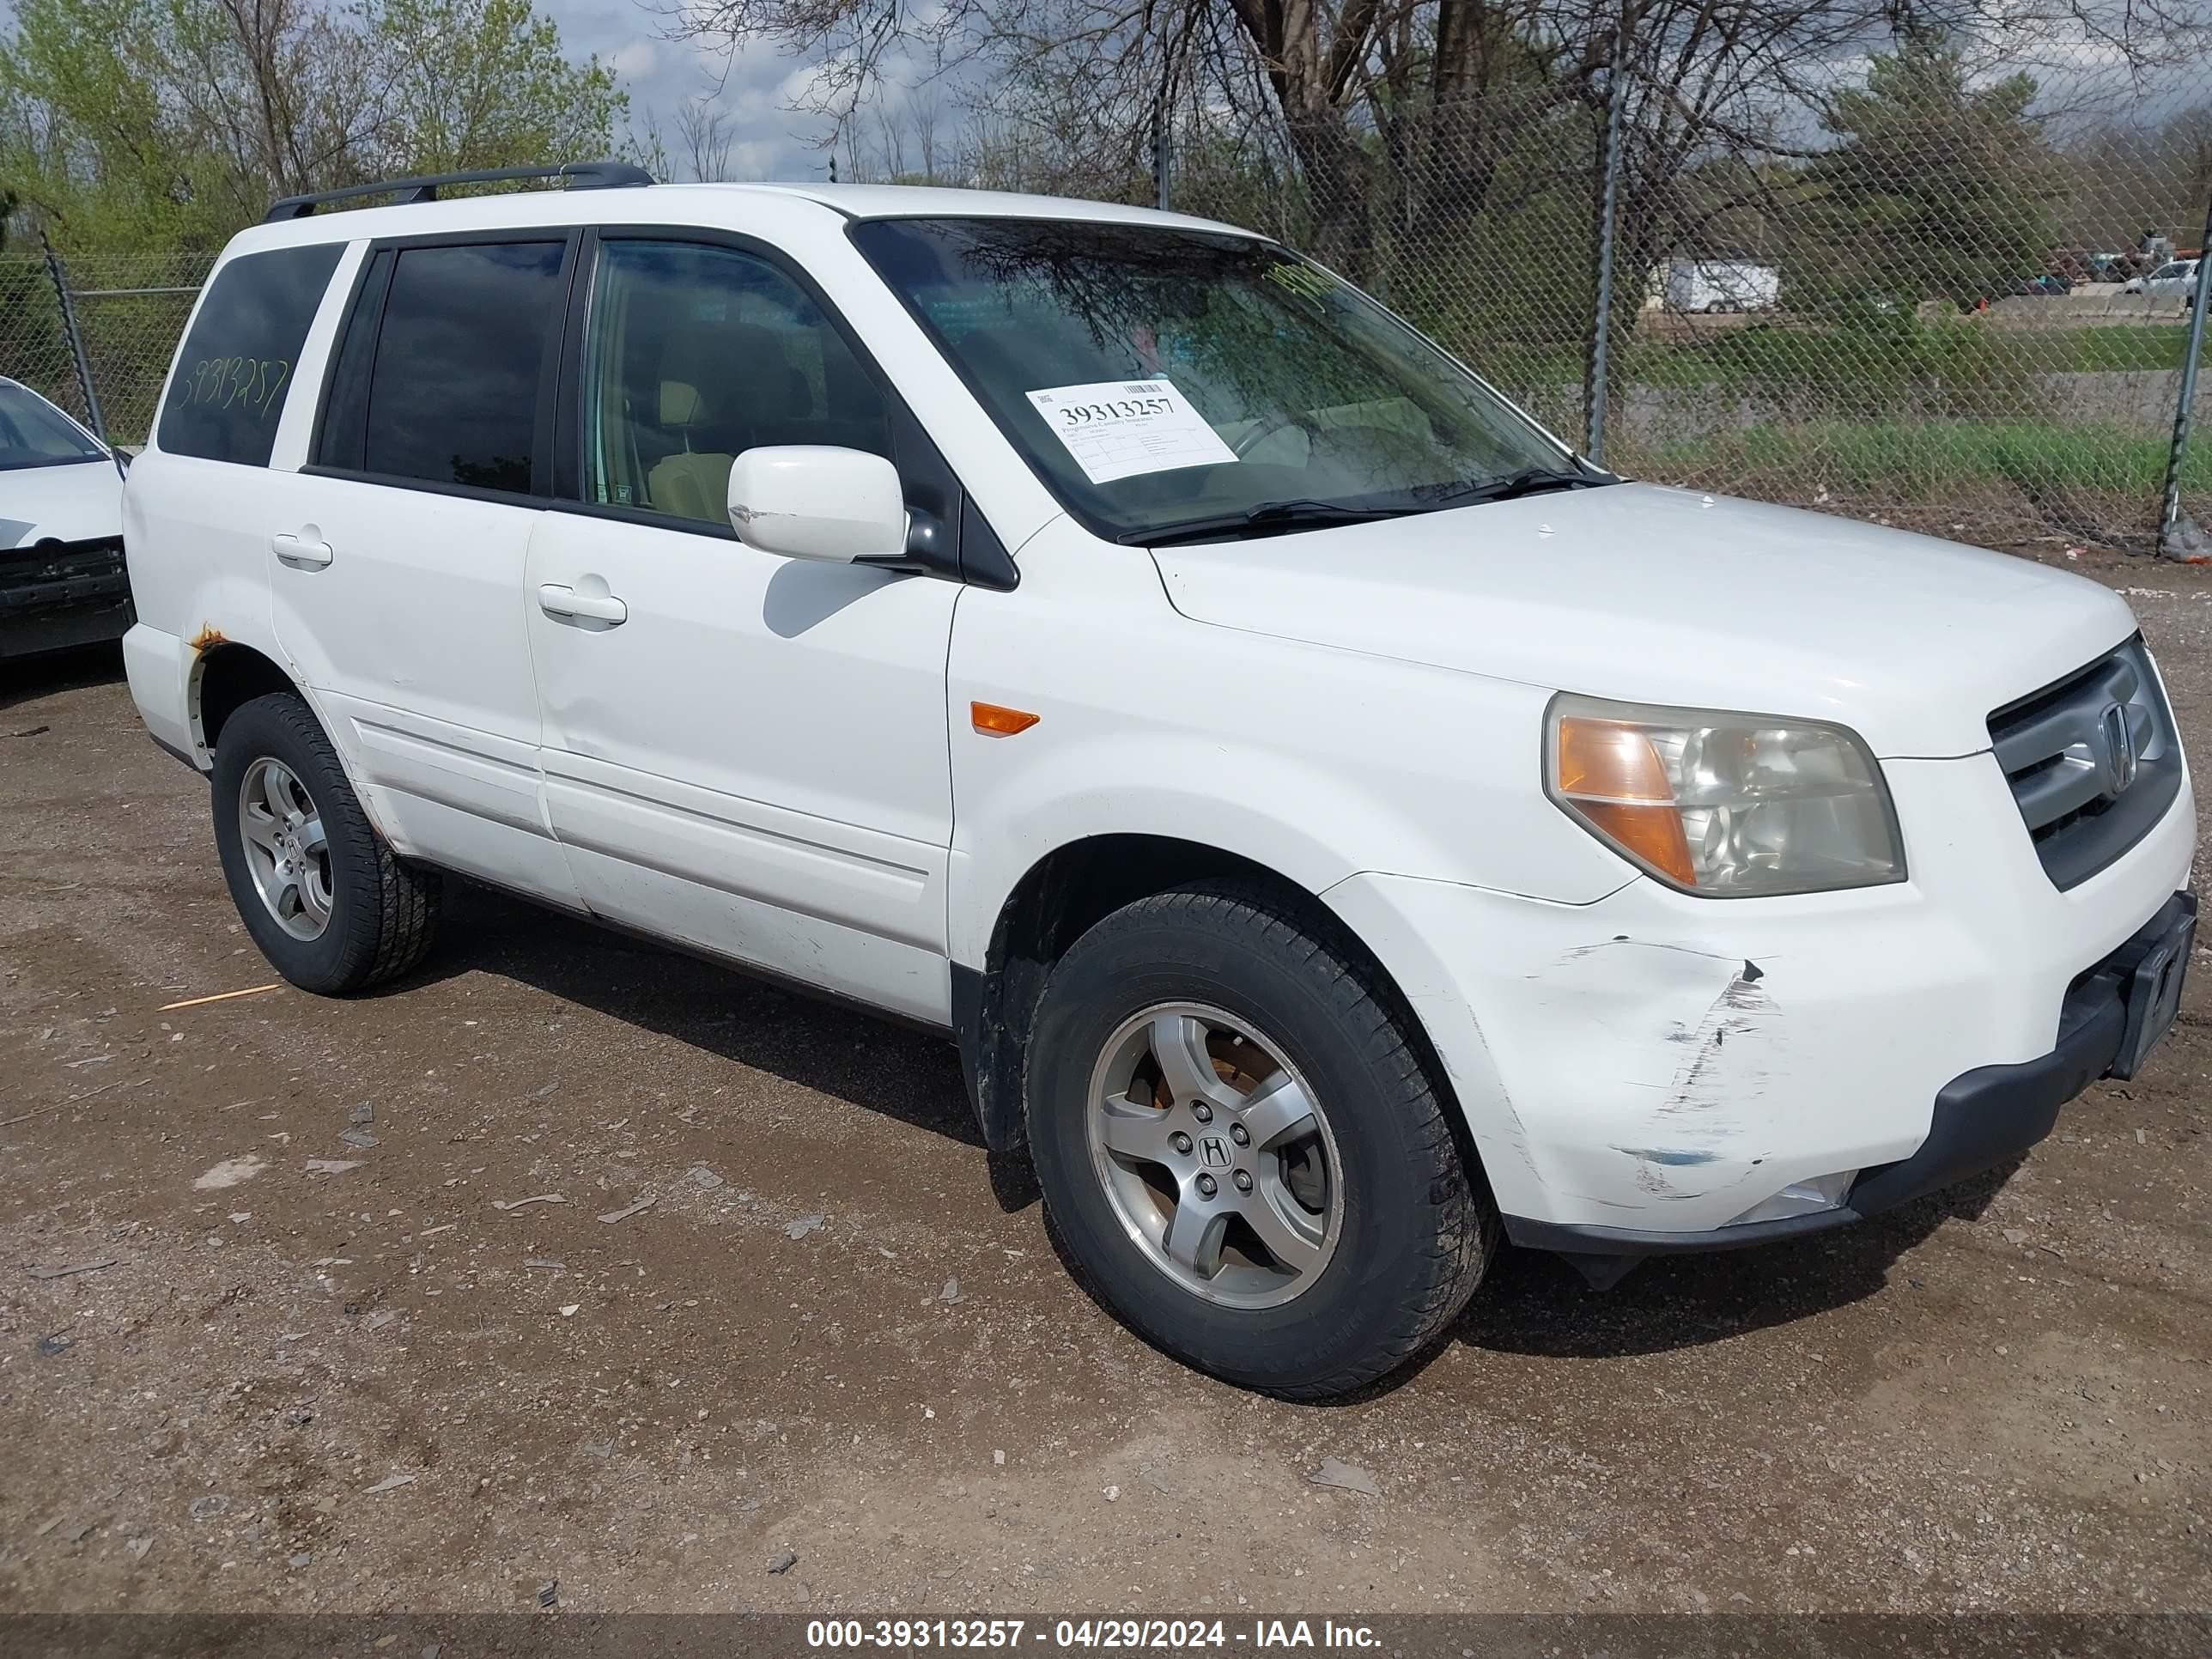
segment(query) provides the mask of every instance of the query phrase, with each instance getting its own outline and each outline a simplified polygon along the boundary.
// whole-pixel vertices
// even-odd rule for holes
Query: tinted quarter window
[[[549,241],[404,248],[397,255],[370,376],[364,458],[367,472],[524,493],[540,487],[532,468],[539,392],[549,372],[562,303],[564,242]]]
[[[299,352],[343,247],[338,243],[245,254],[223,265],[191,323],[173,375],[156,434],[160,448],[171,453],[257,465],[267,465],[279,419],[295,375]]]

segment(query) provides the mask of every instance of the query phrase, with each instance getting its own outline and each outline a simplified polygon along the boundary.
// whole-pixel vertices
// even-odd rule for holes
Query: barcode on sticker
[[[1158,383],[1124,383],[1122,389],[1125,392],[1133,395],[1153,395],[1162,392],[1164,387]]]

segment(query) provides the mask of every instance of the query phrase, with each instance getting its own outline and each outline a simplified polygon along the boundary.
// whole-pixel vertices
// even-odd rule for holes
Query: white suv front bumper
[[[2188,779],[2168,810],[2131,849],[2095,876],[2062,893],[2042,868],[1997,761],[1986,754],[1963,759],[1884,763],[1905,839],[1910,879],[1891,886],[1784,898],[1701,900],[1639,877],[1594,904],[1567,906],[1451,884],[1367,873],[1330,889],[1327,902],[1376,950],[1419,1017],[1455,1091],[1510,1232],[1523,1243],[1623,1255],[1753,1243],[1856,1218],[1850,1197],[1825,1214],[1730,1225],[1791,1185],[1926,1158],[1924,1170],[1951,1180],[1966,1173],[1936,1103],[1946,1090],[1985,1067],[2042,1066],[2033,1094],[2079,1064],[2089,991],[2069,989],[2126,948],[2186,885],[2197,831]],[[1868,1175],[1856,1184],[1868,1209],[1913,1195],[1910,1179]],[[1992,1139],[1992,1163],[2048,1132],[2056,1102],[2014,1149]],[[1966,1089],[1974,1122],[1994,1127],[1987,1089]],[[2069,1097],[2111,1064],[2108,1056],[2064,1090]],[[2061,1044],[2063,1006],[2072,1050]]]

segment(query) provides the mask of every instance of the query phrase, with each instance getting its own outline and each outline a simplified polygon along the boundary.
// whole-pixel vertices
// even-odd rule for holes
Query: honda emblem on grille
[[[2106,708],[2100,720],[2106,793],[2114,797],[2126,790],[2134,781],[2137,768],[2137,757],[2126,706],[2115,702]]]

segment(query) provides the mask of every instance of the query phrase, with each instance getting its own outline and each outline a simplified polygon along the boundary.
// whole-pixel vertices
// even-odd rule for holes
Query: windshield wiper
[[[1310,499],[1264,502],[1248,510],[1182,520],[1153,529],[1127,532],[1116,538],[1122,544],[1158,546],[1218,537],[1224,538],[1370,522],[1404,515],[1415,508],[1357,508]]]
[[[1508,500],[1553,490],[1591,488],[1620,481],[1612,476],[1583,471],[1568,471],[1544,466],[1530,466],[1498,478],[1470,483],[1443,497],[1436,505],[1445,507]]]

